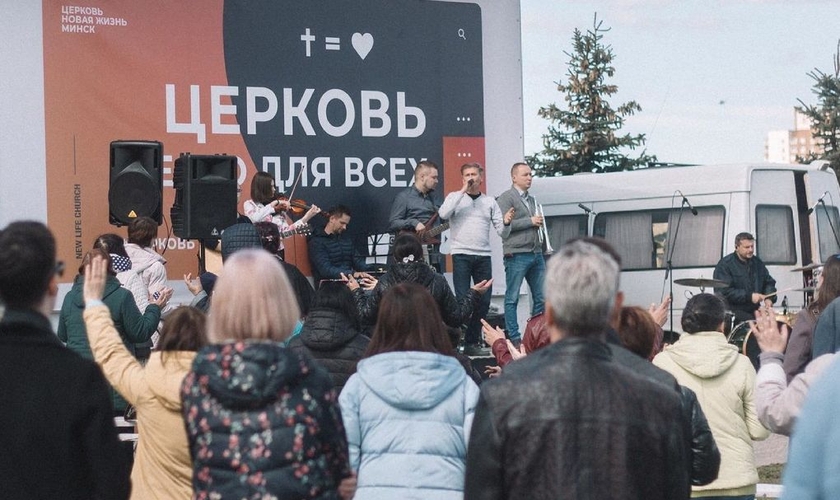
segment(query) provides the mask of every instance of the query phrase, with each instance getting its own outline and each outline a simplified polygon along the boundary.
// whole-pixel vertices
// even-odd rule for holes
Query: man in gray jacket
[[[519,293],[523,280],[527,281],[532,300],[531,317],[544,311],[543,285],[545,274],[545,262],[543,254],[543,243],[539,237],[539,231],[544,221],[542,216],[537,214],[536,202],[528,193],[532,180],[532,169],[525,163],[519,162],[514,164],[511,170],[512,187],[497,197],[497,202],[503,214],[513,208],[515,212],[511,222],[509,235],[503,238],[504,264],[506,275],[505,310],[505,321],[508,337],[517,344],[521,338],[518,325],[517,312]]]

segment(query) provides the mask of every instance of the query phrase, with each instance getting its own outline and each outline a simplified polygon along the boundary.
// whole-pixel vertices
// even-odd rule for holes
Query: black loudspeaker
[[[160,225],[162,221],[162,181],[163,171],[162,167],[163,147],[162,143],[157,141],[115,141],[110,143],[110,171],[108,196],[109,206],[109,223],[118,226],[127,225],[135,218],[141,216],[151,217]]]
[[[170,212],[174,234],[183,239],[201,239],[218,238],[224,229],[236,223],[237,217],[237,160],[235,156],[220,155],[200,156],[187,153],[182,155],[174,162],[173,185],[176,191],[175,200]]]

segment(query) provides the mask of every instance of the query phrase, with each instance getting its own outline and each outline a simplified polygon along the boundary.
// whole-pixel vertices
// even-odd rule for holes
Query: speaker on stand
[[[236,223],[237,217],[237,157],[227,155],[193,155],[189,153],[183,153],[175,161],[173,173],[173,186],[175,190],[175,200],[170,212],[174,234],[183,239],[199,239],[200,245],[199,266],[202,273],[205,269],[205,239],[219,238],[224,229]]]
[[[162,221],[162,168],[163,146],[160,141],[121,140],[110,142],[110,159],[108,199],[109,205],[109,223],[116,226],[127,225],[137,217],[146,216],[153,219],[160,225]]]

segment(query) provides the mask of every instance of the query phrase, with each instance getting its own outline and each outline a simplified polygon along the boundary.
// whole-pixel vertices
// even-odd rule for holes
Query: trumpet
[[[537,215],[543,218],[543,223],[539,226],[538,231],[538,236],[541,246],[544,242],[545,250],[545,254],[552,254],[554,250],[551,245],[550,238],[544,214],[543,206],[540,204],[536,204],[536,215]]]

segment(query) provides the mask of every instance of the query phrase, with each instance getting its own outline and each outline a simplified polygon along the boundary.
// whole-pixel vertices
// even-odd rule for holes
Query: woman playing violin
[[[287,200],[277,198],[275,181],[272,175],[266,172],[258,172],[251,181],[251,199],[244,202],[244,213],[254,223],[262,221],[270,221],[277,225],[281,232],[304,225],[313,217],[321,211],[316,205],[311,205],[303,216],[292,224],[286,213],[293,205]],[[280,255],[284,250],[284,245],[281,240],[280,247]],[[294,208],[299,208],[297,202]]]

